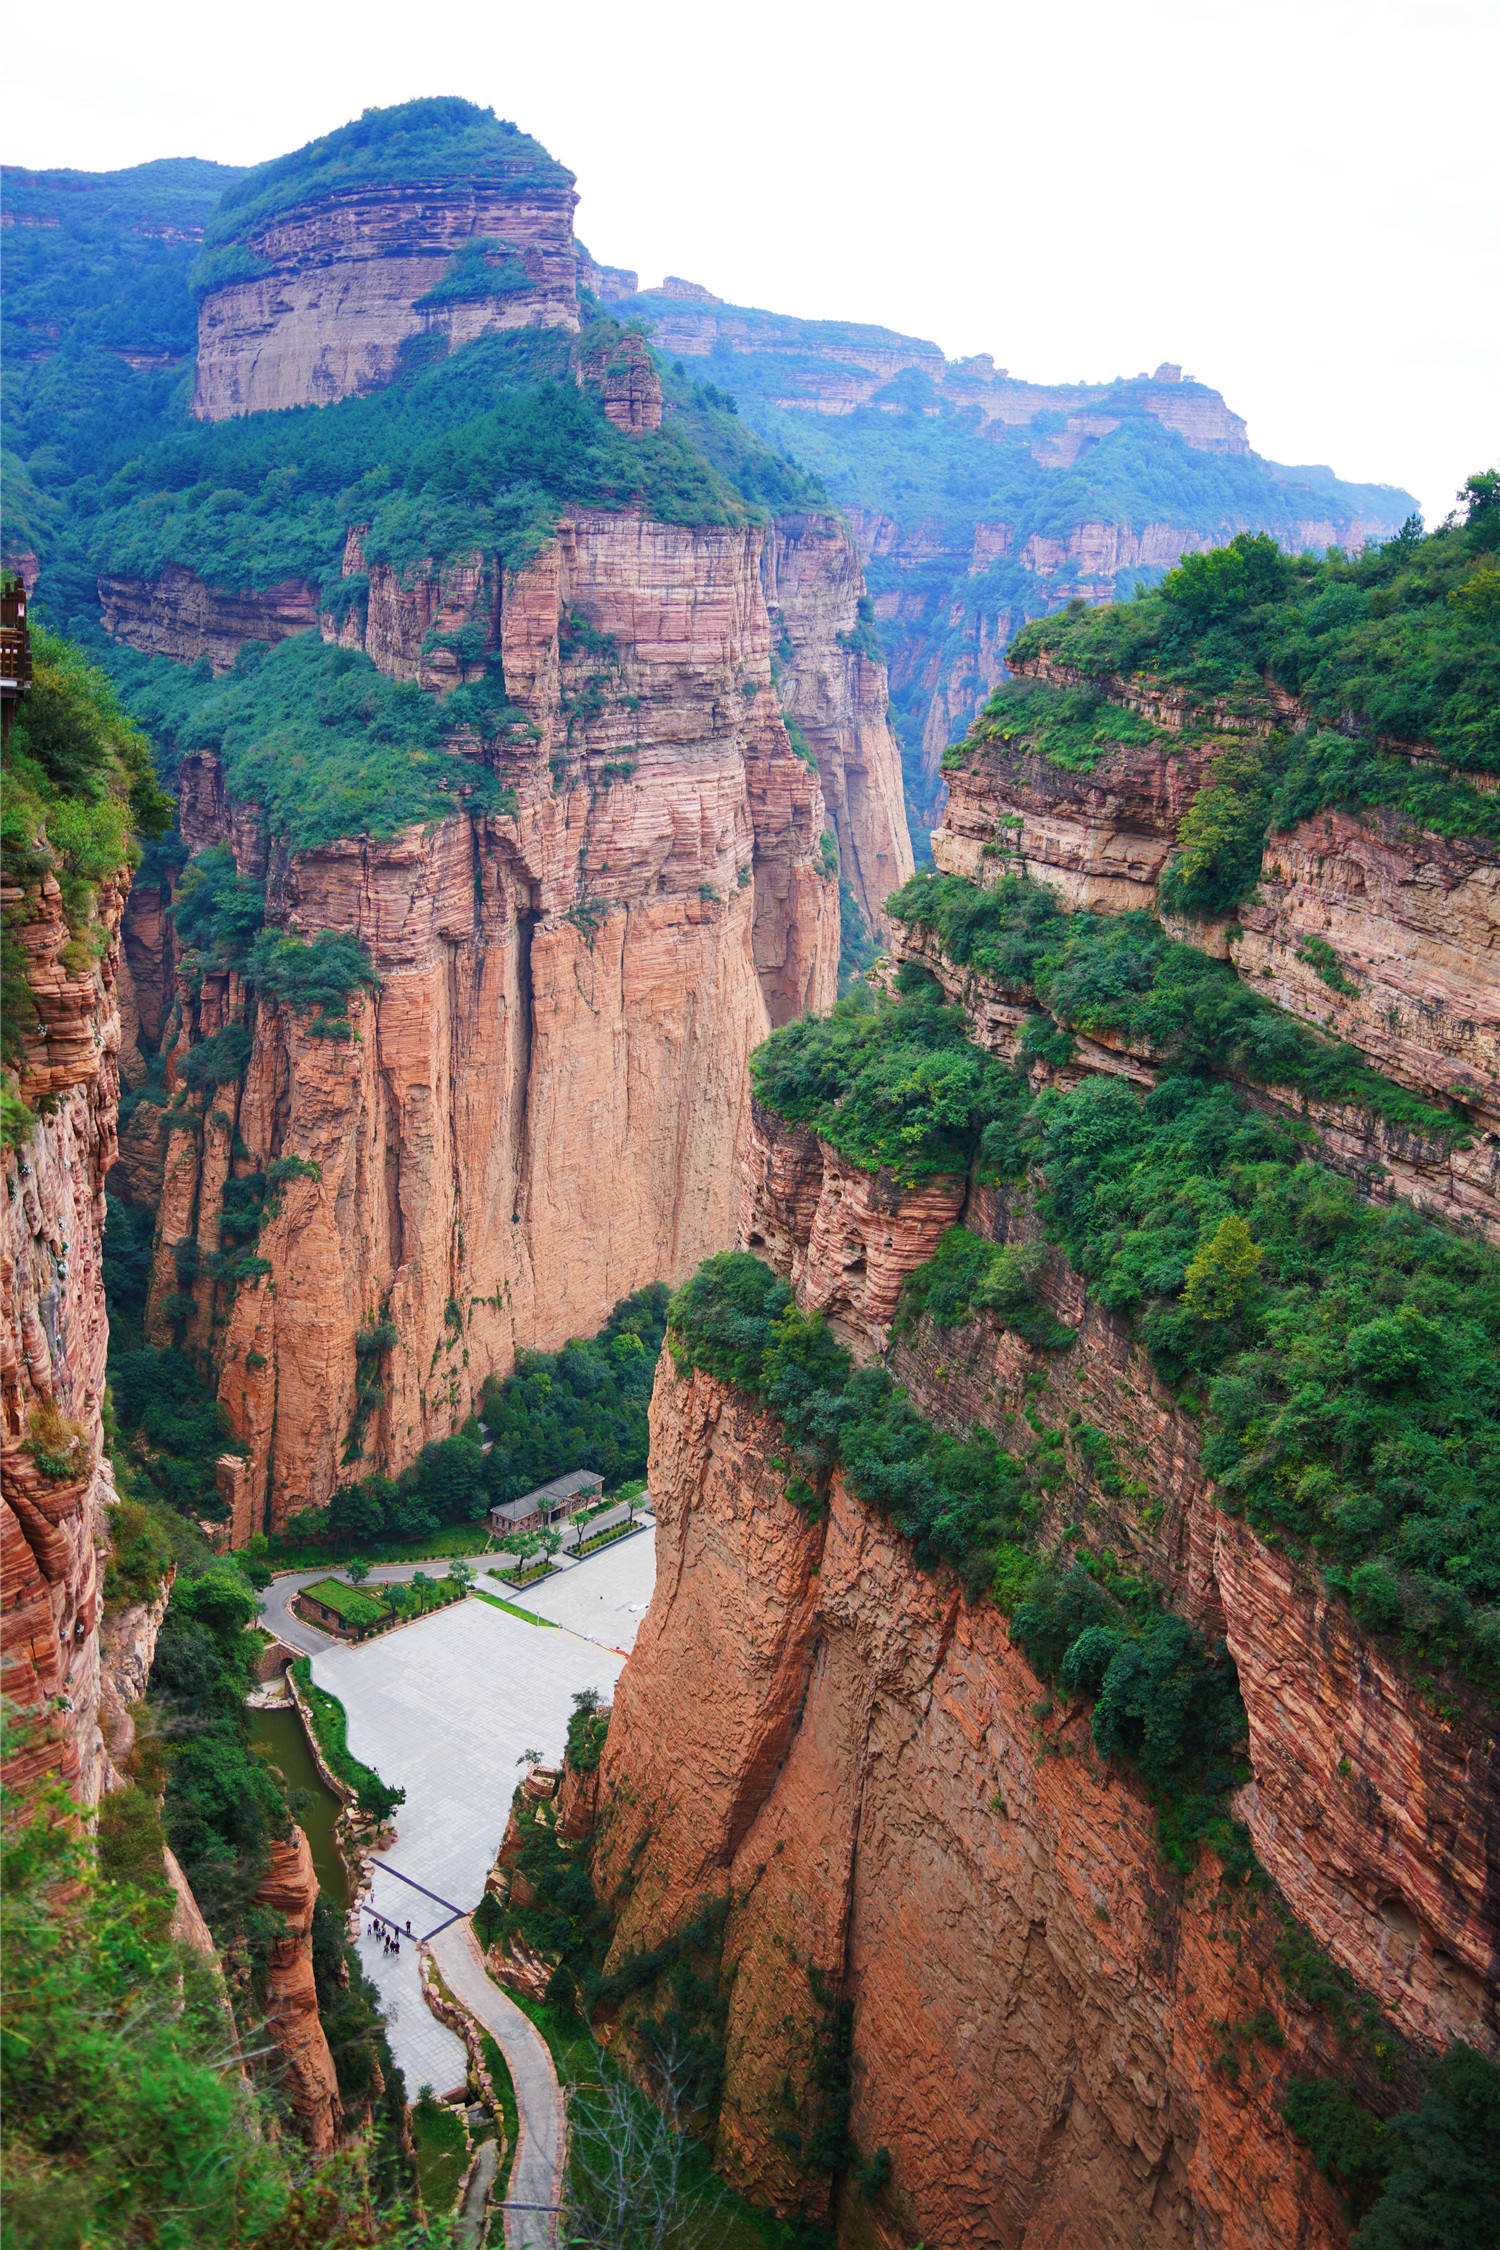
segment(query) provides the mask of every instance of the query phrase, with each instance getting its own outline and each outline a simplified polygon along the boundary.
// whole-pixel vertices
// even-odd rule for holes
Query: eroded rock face
[[[187,1339],[213,1357],[234,1432],[247,1443],[251,1525],[277,1523],[377,1464],[394,1472],[464,1419],[485,1376],[509,1368],[518,1345],[549,1348],[597,1329],[617,1299],[654,1278],[679,1279],[734,1233],[749,1051],[771,1024],[833,999],[838,902],[819,847],[825,817],[816,774],[792,752],[772,690],[758,530],[686,530],[619,515],[577,514],[532,567],[489,588],[480,563],[461,588],[373,597],[364,632],[377,664],[396,670],[421,618],[468,597],[501,654],[508,691],[536,732],[499,756],[514,813],[454,817],[384,844],[352,840],[291,857],[268,851],[211,759],[188,760],[182,776],[183,830],[192,845],[228,839],[244,867],[268,874],[272,918],[308,935],[326,927],[359,937],[384,982],[379,997],[352,1003],[353,1040],[313,1038],[308,1019],[261,999],[245,1080],[219,1089],[200,1134],[173,1134],[165,1150],[155,1304],[179,1288],[173,1246],[187,1239],[212,1258],[226,1180],[288,1154],[319,1170],[290,1181],[254,1247],[276,1282],[227,1294],[200,1275]],[[197,995],[181,984],[179,1051],[245,1013],[237,978],[207,977]],[[379,1364],[380,1401],[357,1432],[356,1330],[392,1321],[401,1341]]]
[[[904,1192],[886,1171],[875,1176],[860,1170],[806,1127],[789,1127],[753,1100],[744,1162],[739,1243],[763,1256],[791,1281],[805,1310],[824,1313],[842,1343],[863,1360],[880,1356],[906,1275],[932,1256],[944,1231],[956,1222],[966,1202],[967,1180],[944,1175]]]
[[[838,837],[843,870],[872,930],[885,932],[884,902],[912,873],[913,857],[903,801],[900,755],[889,725],[887,674],[860,619],[865,580],[850,535],[840,517],[804,513],[777,518],[764,549],[762,572],[775,635],[782,708],[802,729],[817,761],[824,798]]]
[[[1269,837],[1256,892],[1239,913],[1244,935],[1230,938],[1229,952],[1241,974],[1279,1004],[1357,1045],[1376,1068],[1432,1098],[1457,1098],[1473,1109],[1491,1139],[1500,1128],[1500,866],[1492,846],[1459,838],[1415,837],[1392,816],[1374,807],[1358,817],[1331,807],[1290,832]],[[1304,955],[1310,938],[1333,949],[1351,993],[1332,987]]]
[[[1210,741],[1174,748],[1121,748],[1105,755],[1090,773],[1073,773],[1042,759],[987,746],[971,747],[961,768],[949,775],[949,797],[943,825],[933,833],[934,860],[941,870],[982,884],[1007,872],[1024,872],[1054,888],[1069,906],[1107,912],[1155,909],[1158,884],[1185,814],[1223,744]]]
[[[211,586],[181,566],[171,565],[157,581],[107,575],[99,579],[101,622],[111,637],[143,652],[192,663],[206,657],[216,675],[232,669],[239,650],[250,641],[273,643],[317,626],[318,591],[305,581],[290,579],[268,589],[232,591]]]
[[[262,272],[209,293],[201,303],[193,414],[207,420],[298,405],[322,404],[381,385],[392,376],[407,340],[431,334],[455,347],[498,329],[578,325],[571,215],[576,197],[560,177],[556,185],[519,177],[516,184],[415,183],[324,194],[253,229],[246,241]],[[466,244],[491,242],[506,262],[493,295],[425,304]]]
[[[1374,1068],[1429,1101],[1461,1103],[1471,1119],[1468,1146],[1456,1148],[1350,1108],[1267,1089],[1280,1105],[1312,1119],[1325,1136],[1328,1159],[1378,1197],[1407,1196],[1420,1207],[1500,1238],[1500,868],[1490,845],[1419,832],[1374,806],[1358,814],[1332,808],[1265,842],[1259,881],[1231,922],[1173,922],[1173,934],[1231,961],[1253,989],[1363,1053]],[[1021,870],[1057,891],[1069,906],[1104,912],[1157,908],[1158,885],[1184,815],[1229,738],[1221,732],[1171,748],[1122,749],[1084,775],[1000,747],[974,746],[950,780],[949,806],[932,842],[938,868],[982,885]],[[1192,715],[1184,696],[1124,682],[1119,695],[1173,733]],[[928,961],[957,995],[959,983],[975,998],[978,1024],[993,1013],[971,977],[954,980],[934,957]],[[902,939],[901,949],[929,954],[919,941]]]
[[[584,337],[576,351],[579,384],[597,394],[609,423],[630,435],[645,435],[660,428],[663,406],[662,384],[646,339],[634,331],[605,332]]]
[[[1298,1088],[1240,1086],[1255,1107],[1316,1127],[1321,1161],[1355,1182],[1370,1199],[1390,1203],[1400,1196],[1428,1214],[1471,1229],[1500,1244],[1500,1137],[1482,1125],[1453,1137],[1416,1131],[1358,1105],[1316,1099]],[[1029,986],[1005,987],[972,969],[952,962],[932,933],[898,927],[892,940],[895,959],[915,961],[935,975],[948,998],[963,1008],[972,1036],[999,1059],[1012,1065],[1022,1059],[1022,1034],[1036,1004]],[[1073,1033],[1073,1061],[1061,1066],[1025,1057],[1032,1086],[1051,1083],[1068,1090],[1092,1074],[1118,1076],[1143,1089],[1155,1084],[1163,1066],[1147,1049],[1099,1027],[1093,1036]]]
[[[603,1760],[596,1870],[601,1895],[623,1898],[612,1958],[622,1960],[690,1922],[706,1896],[728,1897],[726,2091],[715,2155],[734,2180],[783,2211],[823,2216],[830,2191],[788,2137],[816,2128],[834,1994],[852,2007],[852,2136],[861,2151],[891,2150],[892,2183],[872,2209],[850,2191],[836,2218],[842,2243],[957,2245],[1333,2245],[1347,2239],[1337,2200],[1278,2117],[1287,2075],[1333,2062],[1332,2035],[1288,2006],[1272,1963],[1273,1924],[1199,1884],[1184,1895],[1160,1866],[1149,1806],[1093,1754],[1084,1720],[1060,1718],[994,1609],[919,1571],[903,1544],[835,1482],[827,1522],[813,1525],[782,1497],[777,1425],[707,1377],[678,1379],[664,1355],[653,1406],[653,1502],[658,1514],[658,1590],[619,1688]],[[1226,2031],[1267,2008],[1288,2044],[1255,2050],[1235,2077],[1217,2067]]]
[[[310,1848],[304,1832],[294,1825],[288,1839],[271,1843],[271,1867],[256,1893],[256,1902],[285,1917],[281,1933],[271,1942],[265,2024],[282,2052],[282,2078],[296,2120],[313,2155],[327,2154],[336,2144],[341,2118],[335,2067],[317,2008],[312,1952],[312,1920],[319,1890]]]
[[[1230,1645],[1250,1722],[1252,1780],[1241,1807],[1261,1859],[1300,1919],[1416,2042],[1434,2047],[1460,2036],[1489,2051],[1500,2048],[1500,1748],[1478,1704],[1442,1719],[1311,1570],[1274,1551],[1246,1524],[1220,1510],[1202,1466],[1197,1426],[1160,1382],[1119,1319],[1091,1302],[1082,1279],[1053,1248],[1041,1286],[1055,1316],[1079,1332],[1068,1353],[1040,1353],[986,1314],[959,1331],[921,1322],[891,1349],[891,1369],[927,1419],[960,1435],[977,1422],[1013,1451],[1030,1452],[1029,1410],[1063,1433],[1083,1422],[1107,1438],[1122,1490],[1111,1492],[1083,1450],[1065,1436],[1066,1479],[1047,1503],[1050,1528],[1078,1525],[1087,1544],[1156,1582],[1169,1604]],[[791,1279],[806,1310],[829,1302],[828,1202],[841,1196],[846,1163],[803,1128],[788,1128],[757,1108],[740,1234]],[[1029,1195],[976,1188],[962,1214],[964,1225],[997,1242],[1042,1240]],[[889,1234],[929,1256],[938,1234],[928,1188],[889,1202]],[[810,1174],[823,1151],[822,1186],[814,1199]]]
[[[23,895],[6,891],[5,904],[19,908],[17,935],[42,1022],[26,1035],[20,1085],[23,1100],[50,1105],[18,1147],[5,1153],[0,1211],[0,1414],[3,1418],[3,1498],[0,1502],[0,1685],[22,1720],[4,1778],[21,1804],[44,1783],[62,1780],[82,1805],[92,1805],[114,1777],[103,1726],[111,1711],[132,1699],[129,1680],[106,1679],[99,1638],[108,1511],[116,1498],[101,1436],[107,1333],[101,1272],[105,1175],[116,1154],[119,924],[125,881],[99,889],[99,913],[110,939],[101,958],[73,968],[63,957],[70,938],[56,881],[48,875]],[[55,1478],[23,1447],[51,1413],[63,1418],[76,1467]]]

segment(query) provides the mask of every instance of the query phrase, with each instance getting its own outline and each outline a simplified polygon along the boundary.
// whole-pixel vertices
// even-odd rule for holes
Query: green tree
[[[1232,1318],[1256,1281],[1264,1252],[1253,1240],[1243,1219],[1230,1213],[1199,1249],[1187,1268],[1184,1300],[1205,1322]]]

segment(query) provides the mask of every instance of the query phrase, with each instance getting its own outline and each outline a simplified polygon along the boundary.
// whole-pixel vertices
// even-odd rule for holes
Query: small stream
[[[336,1838],[336,1824],[341,1807],[338,1799],[326,1786],[315,1767],[296,1709],[289,1704],[282,1708],[252,1708],[250,1715],[252,1741],[278,1770],[289,1791],[302,1794],[303,1802],[296,1816],[307,1837],[320,1888],[341,1907],[347,1907],[350,1899],[349,1878]]]

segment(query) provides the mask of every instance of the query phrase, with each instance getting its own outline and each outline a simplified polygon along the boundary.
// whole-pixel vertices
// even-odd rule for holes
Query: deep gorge
[[[604,1419],[547,1417],[565,1346],[578,1402],[659,1336],[648,1458],[658,1584],[611,1712],[580,1709],[559,1767],[526,1780],[475,1927],[492,1971],[677,2124],[743,2204],[734,2244],[1405,2250],[1484,2222],[1500,2183],[1500,1564],[1500,1268],[1493,473],[1428,536],[1389,487],[1308,486],[1250,453],[1239,418],[1177,370],[1064,396],[885,331],[785,320],[595,265],[573,236],[573,175],[516,127],[457,100],[379,112],[259,171],[115,187],[119,233],[186,218],[166,363],[86,376],[68,420],[24,368],[7,409],[48,484],[10,542],[31,603],[35,682],[7,716],[3,1553],[8,1817],[27,1839],[15,1934],[46,1965],[17,2005],[62,2020],[127,1923],[152,1991],[184,1973],[180,2055],[236,2195],[233,2242],[418,2242],[410,2100],[282,1777],[255,1754],[245,1693],[286,1659],[253,1630],[271,1569],[473,1526],[524,1427],[528,1472],[593,1464]],[[1192,518],[1102,523],[1067,480],[1124,426]],[[79,2168],[23,2067],[15,2082],[25,2224]],[[69,236],[19,262],[20,320],[66,303]],[[938,441],[1009,496],[927,508]],[[1233,464],[1231,514],[1202,514],[1197,455]],[[886,511],[872,483],[896,447],[906,480]],[[136,2068],[124,2047],[88,2067],[118,2091]]]

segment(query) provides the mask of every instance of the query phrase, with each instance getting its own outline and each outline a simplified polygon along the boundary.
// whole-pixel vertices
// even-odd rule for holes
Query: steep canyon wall
[[[170,1138],[161,1195],[156,1305],[163,1335],[178,1242],[213,1260],[225,1180],[293,1154],[320,1176],[290,1180],[256,1247],[275,1282],[226,1295],[210,1271],[195,1280],[187,1340],[213,1358],[234,1429],[250,1448],[251,1520],[258,1525],[323,1501],[360,1460],[397,1468],[464,1418],[485,1375],[510,1366],[517,1344],[549,1347],[597,1327],[616,1299],[655,1277],[679,1278],[733,1233],[747,1053],[772,1023],[832,1000],[838,905],[820,846],[825,812],[816,774],[791,750],[772,686],[759,531],[691,531],[621,515],[574,515],[536,564],[509,577],[479,562],[404,587],[374,572],[367,618],[349,625],[383,671],[421,675],[428,625],[481,615],[531,733],[498,764],[514,813],[464,813],[385,843],[352,841],[290,856],[274,850],[251,809],[233,806],[213,758],[192,759],[181,777],[182,827],[191,848],[229,840],[244,870],[267,877],[271,920],[307,935],[328,928],[358,937],[383,981],[378,996],[353,1003],[354,1039],[323,1040],[284,1004],[254,1002],[254,1050],[242,1085],[221,1088],[200,1132]],[[179,1056],[251,1005],[235,977],[205,978],[197,994],[181,979],[167,1039]],[[401,1339],[381,1364],[383,1399],[346,1459],[357,1403],[356,1329],[393,1321]],[[149,945],[140,964],[141,1020],[161,1006]],[[158,901],[142,902],[158,944],[168,937]]]
[[[109,1661],[101,1641],[109,1513],[116,1496],[102,1436],[107,1332],[101,1275],[105,1176],[115,1157],[118,1088],[120,921],[128,875],[101,890],[98,915],[108,942],[99,958],[79,967],[57,884],[51,875],[4,893],[41,1020],[27,1036],[19,1080],[20,1098],[43,1112],[4,1157],[0,1234],[0,1406],[3,1410],[3,1497],[0,1501],[0,1572],[3,1576],[3,1692],[19,1713],[18,1732],[4,1778],[22,1803],[42,1783],[60,1779],[85,1806],[96,1802],[130,1743],[129,1709],[148,1664],[155,1622],[142,1614]]]
[[[1220,1887],[1211,1854],[1185,1887],[1161,1858],[1148,1798],[1094,1753],[1083,1712],[1054,1702],[992,1605],[918,1565],[910,1547],[835,1475],[821,1522],[788,1504],[782,1426],[722,1383],[662,1361],[653,1407],[652,1489],[659,1527],[659,1589],[618,1692],[602,1766],[595,1883],[616,1914],[613,1966],[661,1946],[723,1900],[724,2092],[715,2153],[735,2181],[783,2211],[832,2216],[845,2244],[1334,2245],[1348,2240],[1345,2213],[1279,2114],[1292,2075],[1336,2070],[1379,2110],[1413,2081],[1400,2057],[1463,2040],[1497,2052],[1500,1842],[1494,1733],[1480,1709],[1437,1712],[1315,1576],[1216,1505],[1193,1419],[1157,1381],[1144,1355],[1054,1251],[1043,1284],[1050,1307],[1079,1330],[1070,1354],[1042,1354],[984,1314],[957,1332],[918,1324],[888,1354],[919,1412],[956,1433],[976,1423],[1024,1454],[1038,1426],[1064,1432],[1065,1478],[1048,1495],[1043,1535],[1067,1521],[1108,1564],[1146,1577],[1235,1657],[1249,1720],[1250,1780],[1234,1801],[1279,1895]],[[1036,1240],[1029,1199],[864,1181],[814,1136],[757,1112],[741,1231],[864,1358],[887,1342],[881,1311],[954,1217],[993,1240]],[[1378,2002],[1397,2038],[1384,2063],[1358,2055],[1283,1973],[1290,1914]],[[868,2204],[848,2173],[835,2194],[812,2160],[837,2039],[847,2040],[853,2165],[887,2147],[890,2184]],[[1128,1482],[1107,1488],[1068,1430],[1079,1418],[1106,1436]]]

